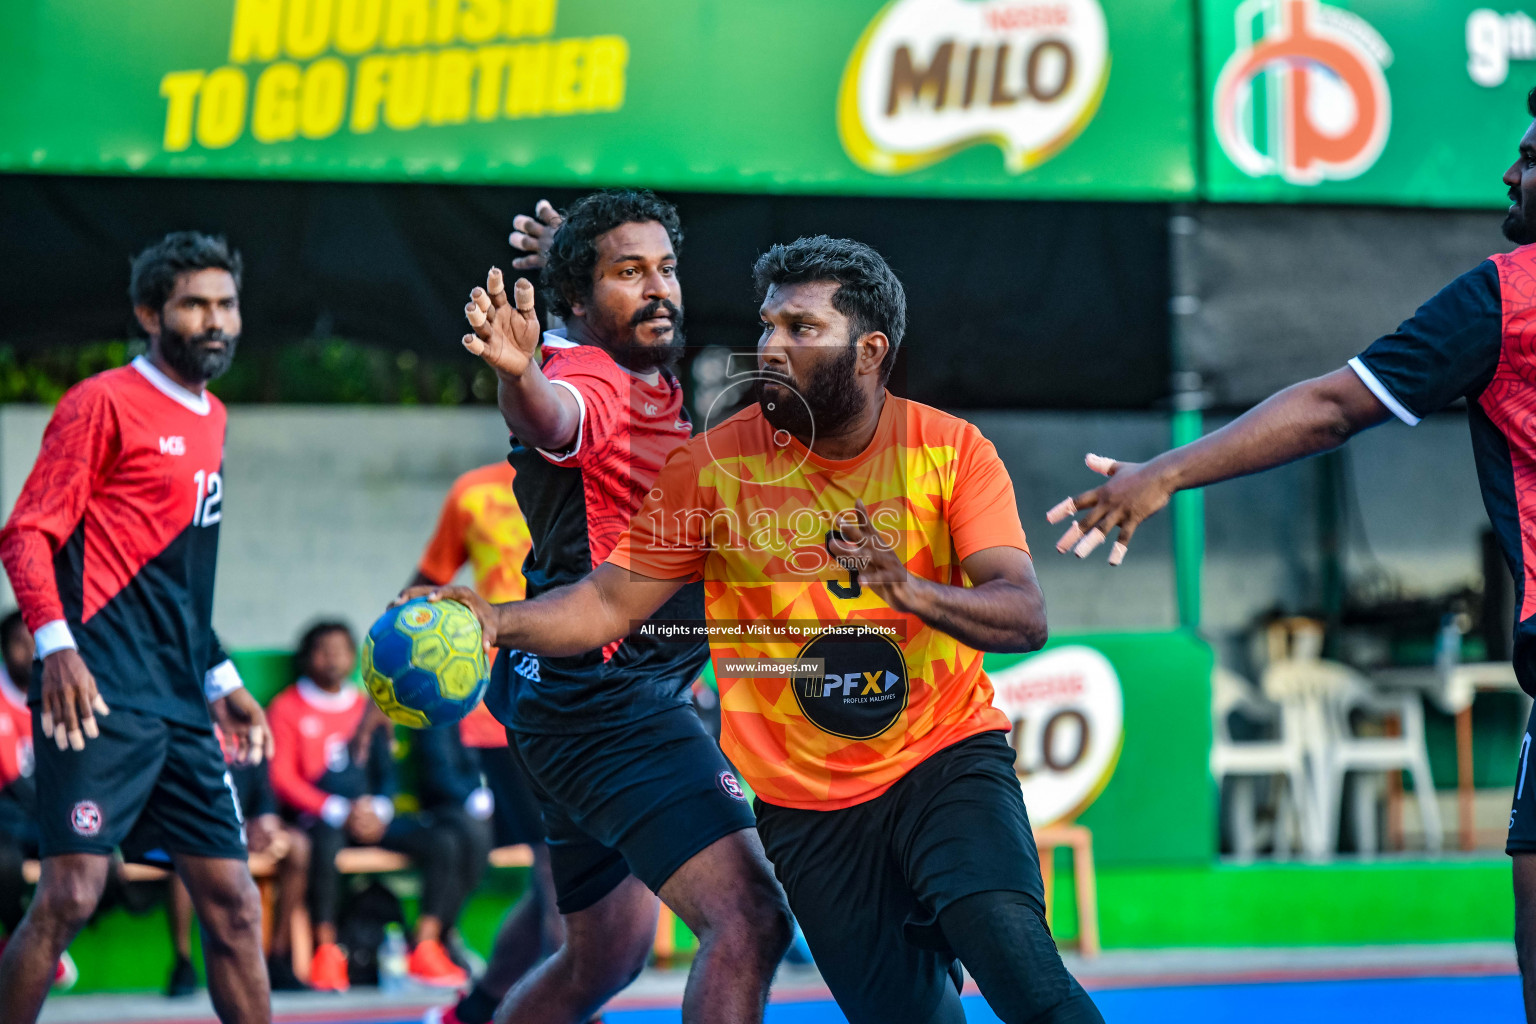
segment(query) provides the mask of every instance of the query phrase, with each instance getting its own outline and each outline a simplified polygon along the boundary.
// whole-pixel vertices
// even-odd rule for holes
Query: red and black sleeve
[[[120,450],[120,431],[107,389],[88,381],[68,391],[60,401],[44,433],[40,453],[0,537],[0,556],[29,629],[35,631],[45,624],[65,618],[54,568],[54,557],[80,523],[96,483]]]

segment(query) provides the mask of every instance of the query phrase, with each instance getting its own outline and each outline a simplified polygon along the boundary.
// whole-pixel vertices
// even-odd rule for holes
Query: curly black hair
[[[310,625],[301,637],[293,658],[293,667],[296,676],[307,676],[310,672],[310,659],[322,639],[327,635],[338,632],[344,634],[353,648],[356,649],[356,640],[351,628],[347,623],[337,620],[319,620]]]
[[[771,286],[831,280],[841,285],[832,295],[832,305],[850,321],[850,343],[875,330],[885,334],[891,344],[881,364],[881,383],[888,381],[907,325],[904,286],[877,251],[864,243],[820,235],[800,238],[789,244],[776,244],[756,260],[753,270],[757,301],[761,304]]]
[[[658,222],[667,232],[674,256],[680,256],[683,234],[675,207],[646,189],[617,189],[597,192],[581,198],[563,213],[564,220],[555,235],[542,272],[541,280],[550,308],[563,319],[571,317],[573,302],[583,302],[591,297],[597,257],[596,238],[625,223]]]
[[[134,307],[145,306],[158,310],[162,309],[174,289],[177,277],[182,273],[207,269],[224,269],[233,277],[237,291],[241,283],[243,264],[240,253],[230,247],[225,238],[191,231],[169,233],[159,242],[139,253],[132,261],[129,294]]]

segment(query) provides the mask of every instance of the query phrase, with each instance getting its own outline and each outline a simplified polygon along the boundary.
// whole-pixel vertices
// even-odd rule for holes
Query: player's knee
[[[653,935],[636,931],[605,946],[602,950],[583,953],[580,949],[569,945],[562,950],[569,965],[570,987],[582,997],[595,1003],[603,1001],[627,987],[640,976],[647,962],[652,944]]]
[[[775,880],[769,877],[755,880],[743,902],[743,925],[753,937],[766,962],[776,965],[788,949],[793,938],[794,924],[784,893]]]
[[[223,952],[240,946],[254,935],[259,938],[261,926],[261,905],[259,892],[248,874],[243,877],[225,880],[211,889],[205,902],[202,923],[207,940]]]
[[[39,887],[34,899],[33,920],[72,932],[84,926],[99,903],[105,884],[104,876],[98,878],[89,872],[51,872]]]
[[[730,887],[727,899],[710,908],[700,936],[700,942],[715,945],[725,943],[740,949],[753,951],[762,963],[776,966],[792,941],[794,924],[787,902],[781,888],[771,875],[751,876],[742,885]]]

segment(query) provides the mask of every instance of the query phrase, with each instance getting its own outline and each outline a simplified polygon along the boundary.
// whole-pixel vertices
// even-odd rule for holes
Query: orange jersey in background
[[[786,807],[831,810],[876,798],[926,757],[973,734],[1010,728],[1006,717],[992,706],[993,691],[979,653],[911,616],[895,612],[827,555],[826,532],[862,498],[876,527],[919,578],[964,586],[960,560],[985,548],[1005,546],[1028,550],[1008,475],[993,447],[973,425],[935,409],[887,395],[874,440],[861,456],[841,461],[822,460],[784,432],[776,432],[755,405],[675,451],[610,561],[654,578],[704,578],[710,626],[739,628],[739,632],[710,640],[721,695],[723,751],[764,801]],[[824,657],[823,675],[734,679],[724,670],[729,659]],[[753,628],[808,623],[898,625],[903,640],[800,634],[767,639]]]
[[[494,604],[520,600],[526,595],[522,569],[532,543],[528,527],[513,495],[514,469],[504,461],[469,471],[456,480],[446,497],[435,532],[417,566],[420,574],[435,583],[447,584],[467,561],[473,569],[476,591]],[[467,747],[506,746],[505,731],[482,703],[460,723],[461,738]]]

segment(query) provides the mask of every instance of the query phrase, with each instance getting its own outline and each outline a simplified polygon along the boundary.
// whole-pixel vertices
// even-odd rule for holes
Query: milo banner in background
[[[671,0],[632,5],[593,0],[7,0],[0,11],[0,170],[19,171],[569,184],[634,183],[674,188],[1036,197],[1153,199],[1193,195],[1193,15],[1189,0],[780,0],[771,3]]]
[[[1508,205],[1499,177],[1515,156],[1518,139],[1531,120],[1524,98],[1536,80],[1536,2],[1488,6],[1472,0],[1242,0],[1208,0],[1200,6],[1208,119],[1203,193],[1212,200],[1380,203],[1474,207]]]

